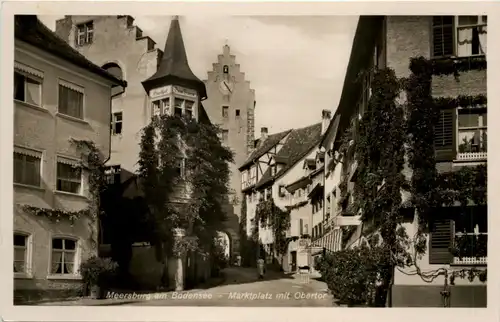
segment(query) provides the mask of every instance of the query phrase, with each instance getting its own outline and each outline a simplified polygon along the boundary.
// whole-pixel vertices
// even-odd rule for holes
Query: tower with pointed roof
[[[223,131],[222,138],[225,144],[231,148],[235,154],[235,163],[231,165],[231,188],[234,194],[234,199],[233,214],[240,216],[242,199],[241,190],[241,177],[238,167],[242,165],[254,148],[254,133],[255,91],[251,88],[250,83],[246,78],[245,73],[240,70],[240,66],[236,61],[236,57],[232,52],[227,40],[222,49],[222,53],[218,55],[217,62],[213,63],[212,71],[208,71],[208,77],[205,81],[208,94],[208,98],[204,102],[204,106],[212,123],[220,125]]]
[[[164,50],[159,63],[157,71],[150,77],[141,83],[142,84],[151,102],[151,115],[161,115],[165,114],[174,115],[186,115],[194,118],[200,120],[206,119],[201,103],[207,96],[205,85],[192,71],[189,66],[179,22],[178,17],[174,16],[171,22]]]

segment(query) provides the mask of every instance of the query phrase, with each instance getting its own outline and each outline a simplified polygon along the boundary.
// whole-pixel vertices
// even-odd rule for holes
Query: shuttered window
[[[455,155],[455,147],[454,143],[455,131],[455,126],[454,122],[456,113],[456,109],[448,109],[439,111],[439,117],[434,129],[434,143],[436,154],[436,161],[450,161],[454,159]]]
[[[451,245],[452,247],[453,231],[453,221],[449,219],[438,219],[433,221],[431,225],[429,249],[429,264],[448,264],[452,262],[453,256],[450,250]]]
[[[454,55],[454,42],[453,38],[454,26],[454,16],[434,16],[432,23],[432,30],[433,44],[432,53],[434,57],[438,57],[449,56]]]

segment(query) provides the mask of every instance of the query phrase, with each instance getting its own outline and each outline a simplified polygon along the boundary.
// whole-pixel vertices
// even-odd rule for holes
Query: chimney
[[[331,118],[331,111],[329,110],[324,109],[323,111],[322,109],[322,121],[321,130],[321,134],[324,134],[326,131],[329,125]]]
[[[266,127],[261,127],[261,143],[265,141],[267,139],[268,133],[268,128]]]

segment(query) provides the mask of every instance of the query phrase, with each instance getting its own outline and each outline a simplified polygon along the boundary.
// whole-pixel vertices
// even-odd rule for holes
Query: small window
[[[228,118],[229,114],[229,106],[222,106],[222,114],[223,118]]]
[[[175,168],[176,172],[177,175],[181,178],[185,178],[185,158],[178,158],[177,167]]]
[[[235,113],[236,118],[239,118],[240,116],[240,111],[241,110],[237,109],[236,108]]]
[[[123,112],[117,112],[112,114],[112,122],[111,126],[112,134],[116,135],[117,134],[122,134]]]
[[[166,115],[170,114],[170,100],[169,98],[165,98],[161,100],[160,99],[160,103],[161,111],[162,115]]]
[[[83,46],[83,45],[92,43],[93,41],[94,26],[92,21],[86,23],[77,25],[77,37],[76,41],[78,46]]]
[[[228,143],[229,137],[229,130],[225,129],[223,130],[222,131],[222,142],[226,144]]]
[[[282,185],[280,185],[279,188],[279,196],[282,198],[284,198],[286,195],[285,191],[285,187]]]
[[[224,65],[223,68],[223,72],[224,74],[228,74],[229,68],[228,70],[228,65]]]
[[[41,95],[42,91],[41,86],[41,80],[34,78],[28,76],[14,71],[14,99],[20,101],[28,103],[37,106],[41,106]]]
[[[160,101],[158,100],[152,102],[152,115],[155,116],[161,116],[161,112]]]
[[[72,88],[67,87],[59,84],[59,99],[58,112],[78,119],[83,119],[83,97],[84,97],[83,93]]]
[[[14,233],[14,239],[13,243],[14,247],[14,260],[13,267],[14,273],[28,273],[28,236],[24,234]]]
[[[182,117],[183,113],[183,106],[184,100],[177,98],[175,98],[174,101],[174,116],[178,117]]]
[[[193,110],[194,102],[192,101],[186,100],[185,103],[185,116],[190,119],[193,117]]]
[[[26,155],[18,152],[14,152],[14,181],[15,183],[33,186],[39,187],[41,184],[41,158],[31,155]]]
[[[433,36],[433,57],[443,57],[450,56],[454,54],[454,41],[453,36],[454,16],[434,16],[432,24]]]
[[[121,182],[121,167],[120,165],[116,165],[114,166],[109,166],[105,168],[104,173],[106,178],[106,182],[109,184],[117,184]]]
[[[82,181],[82,177],[81,168],[75,165],[62,162],[58,161],[57,166],[57,183],[56,190],[75,194],[81,194]]]
[[[77,241],[73,239],[63,238],[53,238],[52,243],[51,274],[58,275],[63,275],[74,274],[78,271],[77,264]]]

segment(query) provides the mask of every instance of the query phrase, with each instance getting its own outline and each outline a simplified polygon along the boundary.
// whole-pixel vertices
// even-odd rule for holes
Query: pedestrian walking
[[[265,270],[264,263],[265,265],[264,259],[261,258],[257,260],[257,267],[258,275],[259,279],[263,279],[264,277]]]

